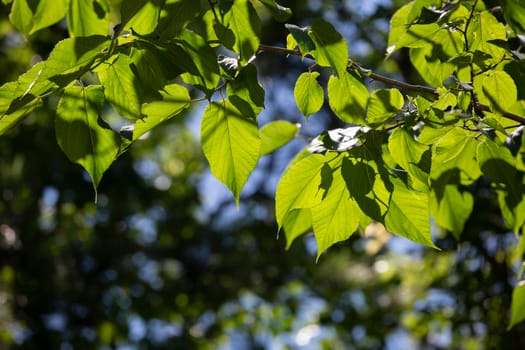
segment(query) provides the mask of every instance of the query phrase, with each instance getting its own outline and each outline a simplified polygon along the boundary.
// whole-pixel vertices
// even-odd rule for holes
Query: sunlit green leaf
[[[109,14],[110,5],[108,0],[69,0],[69,9],[67,19],[69,32],[71,36],[107,35],[110,29]]]
[[[249,64],[241,68],[236,77],[227,85],[227,95],[231,97],[230,100],[244,113],[248,113],[254,116],[258,115],[264,107],[265,92],[258,80],[257,68],[253,64]],[[251,110],[248,112],[245,110]]]
[[[469,50],[473,52],[477,50],[486,54],[488,54],[494,57],[496,62],[502,58],[505,52],[505,49],[493,44],[491,41],[498,40],[506,41],[507,36],[505,28],[489,11],[483,11],[475,14],[472,18],[469,24],[467,32],[467,37],[469,45]]]
[[[299,126],[290,122],[282,120],[276,120],[278,121],[273,121],[263,126],[260,131],[261,145],[261,155],[265,155],[270,153],[274,151],[292,140],[299,131]]]
[[[449,230],[458,240],[463,231],[465,223],[469,217],[473,209],[473,197],[471,193],[462,191],[458,185],[460,182],[460,176],[459,169],[452,169],[443,173],[438,179],[432,180],[432,192],[430,198],[430,208],[432,216],[439,227]]]
[[[498,113],[506,112],[512,105],[516,103],[517,97],[517,89],[513,79],[504,71],[497,71],[492,70],[477,76],[474,79],[474,88],[477,92],[479,101],[490,106],[493,112]]]
[[[444,172],[455,169],[459,169],[460,173],[460,183],[467,185],[478,179],[481,173],[476,157],[476,152],[478,145],[478,141],[476,140],[477,134],[460,128],[453,128],[448,130],[445,134],[436,141],[433,147],[432,155],[431,178],[438,179]]]
[[[395,116],[404,105],[404,99],[402,94],[396,89],[381,89],[373,92],[368,102],[367,117],[369,124],[380,124]]]
[[[110,102],[117,112],[124,117],[131,119],[141,118],[141,113],[140,84],[132,69],[133,62],[129,56],[122,54],[118,54],[112,62],[100,68],[98,72],[99,77],[104,89],[104,94],[108,102]]]
[[[332,67],[336,72],[339,77],[343,76],[346,72],[348,64],[348,46],[345,40],[335,29],[331,24],[321,19],[315,19],[308,34],[315,45],[315,50],[310,51],[314,57],[318,65],[323,66]]]
[[[242,115],[244,114],[228,99],[223,101],[210,103],[204,112],[201,124],[201,139],[203,151],[210,164],[211,172],[231,190],[238,204],[241,191],[246,181],[258,162],[261,147],[257,124],[255,117]]]
[[[312,222],[318,249],[317,258],[329,247],[338,242],[348,239],[357,229],[362,215],[358,205],[350,195],[344,179],[341,173],[341,163],[344,158],[342,154],[335,156],[327,152],[326,159],[329,174],[322,173],[322,182],[329,182],[322,197],[322,201],[311,209]],[[329,177],[329,180],[324,178]]]
[[[188,72],[182,75],[182,77],[186,82],[195,86],[200,86],[209,91],[213,91],[217,85],[220,79],[219,68],[216,55],[212,48],[206,43],[202,37],[193,31],[186,30],[181,33],[180,37],[182,40],[182,48],[192,61],[192,63],[195,67],[198,73],[192,72]],[[187,76],[192,74],[193,78]]]
[[[121,3],[120,11],[122,24],[124,29],[133,29],[134,32],[143,35],[149,34],[153,32],[159,22],[161,7],[163,5],[163,1],[159,0],[151,0],[147,1],[143,0],[126,0]]]
[[[339,77],[332,75],[329,80],[327,89],[328,91],[328,98],[330,107],[335,114],[342,120],[348,123],[357,124],[365,124],[365,113],[369,95],[368,89],[363,82],[350,73],[346,72]]]
[[[286,240],[286,248],[289,249],[294,240],[308,231],[312,229],[311,209],[292,209],[286,216],[283,225],[283,229],[285,234]]]
[[[508,327],[509,329],[521,322],[525,320],[525,282],[521,281],[514,289],[512,294],[511,311],[511,317],[510,322]]]
[[[313,154],[296,162],[290,164],[280,180],[276,192],[276,218],[280,228],[282,227],[287,214],[294,209],[303,208],[311,208],[319,202],[321,189],[321,170],[325,164],[324,156],[317,154]]]
[[[299,109],[306,117],[319,111],[323,105],[324,99],[324,91],[317,81],[319,74],[318,72],[305,72],[300,75],[295,84],[294,92],[295,100]]]
[[[258,16],[251,2],[247,0],[236,0],[224,17],[224,25],[233,32],[235,38],[235,42],[232,49],[240,55],[239,61],[242,64],[246,63],[255,53],[259,45],[259,36],[261,28],[260,18]]]
[[[89,173],[96,191],[103,174],[113,162],[119,150],[119,137],[101,118],[99,113],[105,100],[101,86],[92,85],[86,88],[73,86],[66,88],[58,103],[57,112],[57,117],[55,125],[57,141],[63,151],[71,161],[81,165]]]
[[[50,54],[41,76],[42,79],[49,79],[63,86],[68,84],[73,80],[79,77],[82,73],[86,72],[95,59],[102,57],[106,52],[110,44],[110,40],[106,37],[102,36],[90,36],[88,37],[76,37],[63,40],[58,43]]]
[[[25,34],[32,34],[39,30],[50,26],[60,21],[65,16],[68,9],[68,0],[41,0],[37,2],[29,0],[17,0],[13,2],[9,18],[17,29]]]
[[[165,87],[161,93],[162,97],[162,101],[155,101],[142,105],[142,112],[146,117],[137,120],[134,127],[132,140],[135,140],[161,123],[173,117],[178,115],[191,106],[191,99],[187,88],[177,84],[172,84]]]
[[[400,181],[396,179],[393,193],[389,204],[389,208],[385,218],[385,226],[388,231],[404,237],[418,243],[432,247],[436,247],[431,239],[430,224],[429,193],[418,192],[409,189]]]
[[[430,46],[426,46],[422,48],[414,48],[410,49],[410,59],[414,67],[425,81],[432,86],[442,86],[445,80],[450,77],[455,69],[455,65],[447,62],[442,62],[437,58],[432,57],[431,53],[434,47]]]
[[[428,179],[429,175],[424,167],[422,158],[425,153],[429,151],[429,147],[416,141],[412,133],[403,128],[398,128],[393,132],[389,138],[388,147],[396,162],[405,170],[409,173],[411,186],[415,189],[423,191],[428,189]]]

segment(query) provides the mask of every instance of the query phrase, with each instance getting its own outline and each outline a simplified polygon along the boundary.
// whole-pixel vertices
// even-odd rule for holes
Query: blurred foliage
[[[522,324],[507,332],[511,294],[517,272],[517,258],[511,254],[517,241],[503,224],[496,197],[487,182],[479,181],[473,187],[475,207],[459,243],[447,232],[434,232],[441,251],[430,250],[390,235],[379,225],[335,247],[315,264],[315,239],[306,235],[286,251],[273,219],[273,178],[281,172],[291,152],[286,148],[261,162],[238,212],[231,197],[220,197],[220,184],[206,180],[208,171],[189,118],[187,124],[179,119],[152,133],[114,163],[100,184],[98,203],[94,205],[91,187],[81,167],[73,166],[56,145],[51,113],[57,101],[49,100],[49,109],[42,109],[0,139],[0,347],[16,349],[195,349],[401,349],[516,349],[525,347],[525,328]],[[383,60],[389,16],[402,3],[343,1],[282,1],[295,10],[290,22],[299,24],[320,14],[343,24],[344,34],[361,61],[372,64]],[[7,20],[6,6],[0,9],[0,75],[2,82],[12,80],[40,57],[46,57],[56,41],[66,34],[60,24],[33,34],[28,41],[15,32]],[[260,62],[261,81],[269,87],[273,103],[262,119],[285,113],[299,121],[300,116],[279,93],[291,93],[301,67],[275,56]],[[382,68],[406,78],[416,78],[405,52],[400,52]],[[263,22],[263,42],[274,43],[285,36],[269,19]],[[310,120],[305,131],[327,122]],[[108,110],[109,117],[116,125],[121,121]]]

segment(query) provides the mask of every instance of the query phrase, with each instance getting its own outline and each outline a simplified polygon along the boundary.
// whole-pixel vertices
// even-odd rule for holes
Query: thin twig
[[[410,84],[375,73],[354,63],[350,63],[347,69],[355,69],[361,74],[370,78],[371,79],[404,89],[408,91],[419,93],[426,93],[438,96],[437,90],[431,87],[420,85]],[[301,56],[310,59],[315,59],[309,54],[304,55],[298,50],[293,50],[280,47],[265,45],[259,45],[259,51],[264,52],[281,54],[297,56]],[[525,117],[509,112],[501,112],[502,116],[506,118],[517,122],[525,126]],[[492,112],[491,108],[487,105],[477,102],[474,105],[474,110],[486,112]]]

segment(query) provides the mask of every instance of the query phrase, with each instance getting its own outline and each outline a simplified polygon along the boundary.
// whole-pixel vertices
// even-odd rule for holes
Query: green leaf
[[[50,26],[60,21],[66,14],[68,7],[68,0],[41,0],[37,2],[25,0],[14,0],[9,17],[11,21],[17,29],[25,34],[32,34],[39,30]]]
[[[152,33],[156,28],[159,23],[159,19],[163,2],[160,0],[151,0],[147,1],[143,0],[127,0],[122,2],[120,7],[121,19],[121,24],[124,29],[131,29],[138,34],[145,35]]]
[[[78,37],[70,38],[60,41],[55,47],[47,60],[42,74],[41,79],[48,79],[53,81],[62,86],[66,85],[78,78],[87,71],[96,59],[104,56],[110,44],[110,40],[106,37],[102,36],[91,36],[87,37]]]
[[[317,18],[312,22],[312,26],[308,34],[315,46],[315,50],[312,50],[311,53],[314,57],[318,65],[332,67],[336,72],[339,77],[345,74],[348,64],[348,46],[345,40],[335,29],[331,24],[321,19]]]
[[[278,121],[273,121],[265,125],[260,129],[261,147],[261,155],[265,155],[271,153],[282,146],[289,142],[295,137],[299,130],[299,125],[291,123],[287,121],[281,120],[276,120]]]
[[[475,14],[472,18],[467,29],[467,37],[469,45],[469,51],[473,52],[477,50],[490,55],[495,59],[494,63],[498,62],[503,56],[506,50],[503,48],[493,44],[491,41],[500,40],[506,41],[507,37],[505,26],[501,23],[488,11],[483,11]]]
[[[363,146],[352,149],[349,153],[350,157],[343,159],[341,171],[350,194],[365,215],[371,219],[376,221],[383,222],[383,217],[387,211],[391,196],[390,191],[387,187],[391,187],[390,181],[385,171],[386,167],[381,158],[381,155],[375,147],[381,146],[373,143],[377,141],[374,137],[369,137]]]
[[[243,115],[231,101],[228,99],[221,102],[211,102],[204,112],[201,124],[201,139],[203,151],[210,164],[211,172],[230,189],[238,203],[242,188],[259,160],[261,143],[258,133],[257,123],[254,117]]]
[[[110,5],[107,0],[69,0],[69,9],[67,19],[68,29],[71,36],[107,35],[110,29],[109,14]]]
[[[393,181],[394,187],[388,210],[385,217],[385,227],[388,231],[404,237],[421,244],[436,248],[431,238],[430,225],[429,194],[408,189],[400,180]]]
[[[439,99],[432,103],[432,107],[437,109],[444,110],[450,107],[455,107],[457,104],[457,100],[456,95],[451,92],[443,87],[436,89],[436,91],[439,95]]]
[[[464,225],[473,209],[473,197],[471,193],[467,192],[462,192],[459,187],[460,183],[460,176],[459,169],[451,169],[441,174],[439,178],[432,181],[432,190],[430,198],[430,207],[431,213],[438,226],[446,229],[453,233],[458,240],[464,228]]]
[[[233,32],[235,38],[235,42],[232,49],[240,55],[239,61],[241,65],[244,65],[249,60],[250,60],[257,50],[259,45],[259,36],[261,28],[261,22],[252,4],[249,0],[236,0],[224,17],[224,25]]]
[[[367,119],[369,124],[380,124],[395,116],[404,105],[404,99],[402,94],[396,89],[381,89],[373,92],[368,102]]]
[[[446,171],[458,168],[460,172],[460,183],[464,185],[468,185],[474,182],[482,174],[476,158],[476,152],[478,145],[478,141],[476,140],[477,134],[457,127],[445,131],[447,132],[435,142],[432,152],[431,167],[431,178],[437,180]]]
[[[390,54],[394,52],[400,48],[397,44],[401,37],[405,34],[408,27],[408,16],[415,2],[412,1],[403,6],[396,11],[392,17],[390,21],[390,29],[388,37],[388,44],[387,53]]]
[[[477,158],[482,172],[492,180],[497,186],[498,198],[503,215],[505,219],[517,234],[523,225],[525,225],[525,181],[523,173],[516,170],[515,165],[515,160],[508,148],[493,141],[485,137],[477,150]]]
[[[295,40],[303,56],[310,53],[316,48],[315,44],[307,33],[311,30],[307,27],[301,27],[294,25],[290,24],[286,24],[285,26]]]
[[[525,281],[520,281],[514,289],[512,294],[511,309],[511,317],[508,329],[510,329],[519,323],[525,320]]]
[[[298,109],[307,117],[319,111],[323,105],[324,99],[324,92],[317,80],[319,73],[317,72],[305,72],[300,75],[296,82],[294,90],[294,94]]]
[[[276,196],[276,218],[279,228],[283,226],[287,214],[294,209],[311,208],[320,202],[321,170],[325,164],[324,156],[317,154],[311,154],[301,160],[291,163],[286,170],[281,178],[277,187]]]
[[[286,21],[287,20],[291,17],[292,13],[291,9],[280,5],[274,0],[259,0],[263,5],[269,9],[272,14],[272,15],[277,21],[282,22]]]
[[[182,39],[181,46],[184,51],[188,55],[197,71],[197,73],[192,72],[188,72],[182,75],[183,80],[189,84],[204,88],[208,94],[209,93],[213,92],[217,86],[220,79],[219,68],[214,50],[207,44],[201,36],[194,32],[189,30],[184,30],[178,38]],[[189,76],[191,74],[193,78]]]
[[[141,107],[141,100],[139,96],[140,92],[140,84],[132,69],[132,60],[129,56],[122,54],[117,54],[113,61],[99,68],[98,73],[101,82],[104,88],[104,94],[107,100],[121,116],[131,119],[142,118]]]
[[[162,39],[170,39],[183,31],[193,19],[194,19],[209,6],[206,2],[205,8],[201,1],[189,0],[166,0],[161,12],[160,18],[158,22],[158,33]]]
[[[410,181],[412,188],[422,191],[428,190],[428,181],[429,175],[423,165],[423,155],[429,152],[429,147],[415,140],[412,132],[410,132],[403,128],[397,128],[391,135],[389,138],[388,147],[395,160],[403,169],[407,171],[410,177]]]
[[[432,57],[433,46],[427,46],[422,48],[411,48],[409,52],[410,54],[410,60],[417,71],[426,82],[432,86],[438,87],[443,85],[445,80],[451,76],[455,69],[455,65],[447,62],[443,62],[437,58]]]
[[[525,34],[525,4],[520,0],[502,0],[502,6],[504,15],[508,25],[511,27],[516,34]]]
[[[57,116],[55,124],[57,141],[62,150],[71,161],[81,165],[91,177],[95,192],[104,172],[109,168],[119,151],[119,135],[109,128],[99,115],[100,110],[104,102],[104,96],[101,86],[93,85],[86,88],[74,86],[66,88],[57,106]]]
[[[161,123],[178,115],[191,106],[191,99],[187,88],[178,84],[171,84],[166,86],[161,93],[162,97],[162,101],[155,101],[142,105],[142,111],[145,117],[137,120],[134,127],[132,140],[135,140]]]
[[[480,102],[489,105],[492,111],[500,114],[509,110],[517,100],[517,90],[516,85],[510,75],[503,71],[498,71],[491,70],[475,77],[473,85]]]
[[[241,68],[241,69],[235,78],[227,84],[227,95],[231,97],[232,102],[242,111],[253,116],[258,115],[264,107],[265,91],[259,83],[256,66],[252,64],[249,64]]]
[[[329,80],[327,89],[329,102],[330,107],[337,117],[348,123],[365,125],[365,113],[369,95],[368,89],[363,82],[350,73],[345,72],[344,74],[339,77],[332,75]]]
[[[338,242],[348,239],[357,229],[362,215],[358,205],[351,197],[341,172],[341,165],[344,155],[327,153],[325,157],[329,174],[323,177],[330,177],[329,184],[326,189],[321,202],[311,209],[311,213],[312,219],[312,223],[318,248],[317,259],[329,247]]]
[[[40,79],[46,62],[40,62],[32,67],[30,70],[20,76],[16,82],[9,82],[0,87],[0,134],[4,133],[8,129],[15,125],[31,112],[42,104],[41,97],[57,88],[55,84],[50,81]]]
[[[29,34],[33,34],[37,31],[50,26],[60,21],[66,14],[68,7],[69,0],[40,0],[37,8],[33,18],[33,26]]]
[[[286,249],[290,249],[291,245],[295,239],[308,231],[312,229],[311,209],[292,209],[286,216],[283,225],[283,229],[285,234],[286,240]]]

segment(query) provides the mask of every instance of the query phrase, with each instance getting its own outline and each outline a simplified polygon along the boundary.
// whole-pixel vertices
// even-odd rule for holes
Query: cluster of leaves
[[[518,236],[525,225],[525,147],[524,136],[525,95],[523,55],[520,51],[524,7],[518,0],[507,0],[497,9],[487,9],[482,1],[412,1],[398,10],[391,20],[388,56],[405,47],[420,76],[430,87],[407,84],[383,77],[350,61],[348,44],[330,23],[317,18],[309,28],[288,24],[287,48],[261,46],[259,10],[269,10],[277,21],[285,22],[292,12],[271,0],[200,1],[188,0],[124,0],[117,10],[107,1],[35,1],[17,0],[12,3],[10,20],[26,36],[66,18],[70,37],[58,43],[46,61],[38,63],[16,81],[0,86],[0,135],[41,105],[46,96],[59,94],[55,125],[57,142],[70,160],[86,168],[96,189],[104,173],[121,153],[148,131],[188,109],[193,103],[208,100],[201,122],[201,144],[213,174],[230,189],[238,203],[242,188],[262,155],[270,153],[295,137],[299,127],[281,119],[259,129],[257,116],[264,107],[264,91],[257,78],[255,62],[260,51],[299,55],[316,63],[298,78],[294,91],[298,109],[308,118],[324,105],[325,92],[318,79],[322,73],[328,75],[327,94],[330,110],[350,127],[324,132],[291,162],[278,185],[276,196],[276,218],[290,245],[295,238],[313,228],[318,246],[318,254],[374,221],[383,223],[387,230],[433,248],[430,219],[459,238],[474,206],[469,187],[482,176],[492,180],[502,213],[509,226]],[[133,124],[117,133],[100,116],[107,104]],[[524,319],[525,286],[516,287],[511,325]],[[373,78],[399,87],[370,91],[365,82]],[[120,22],[108,36],[114,13],[120,13]],[[525,244],[523,238],[518,251],[523,254]]]

